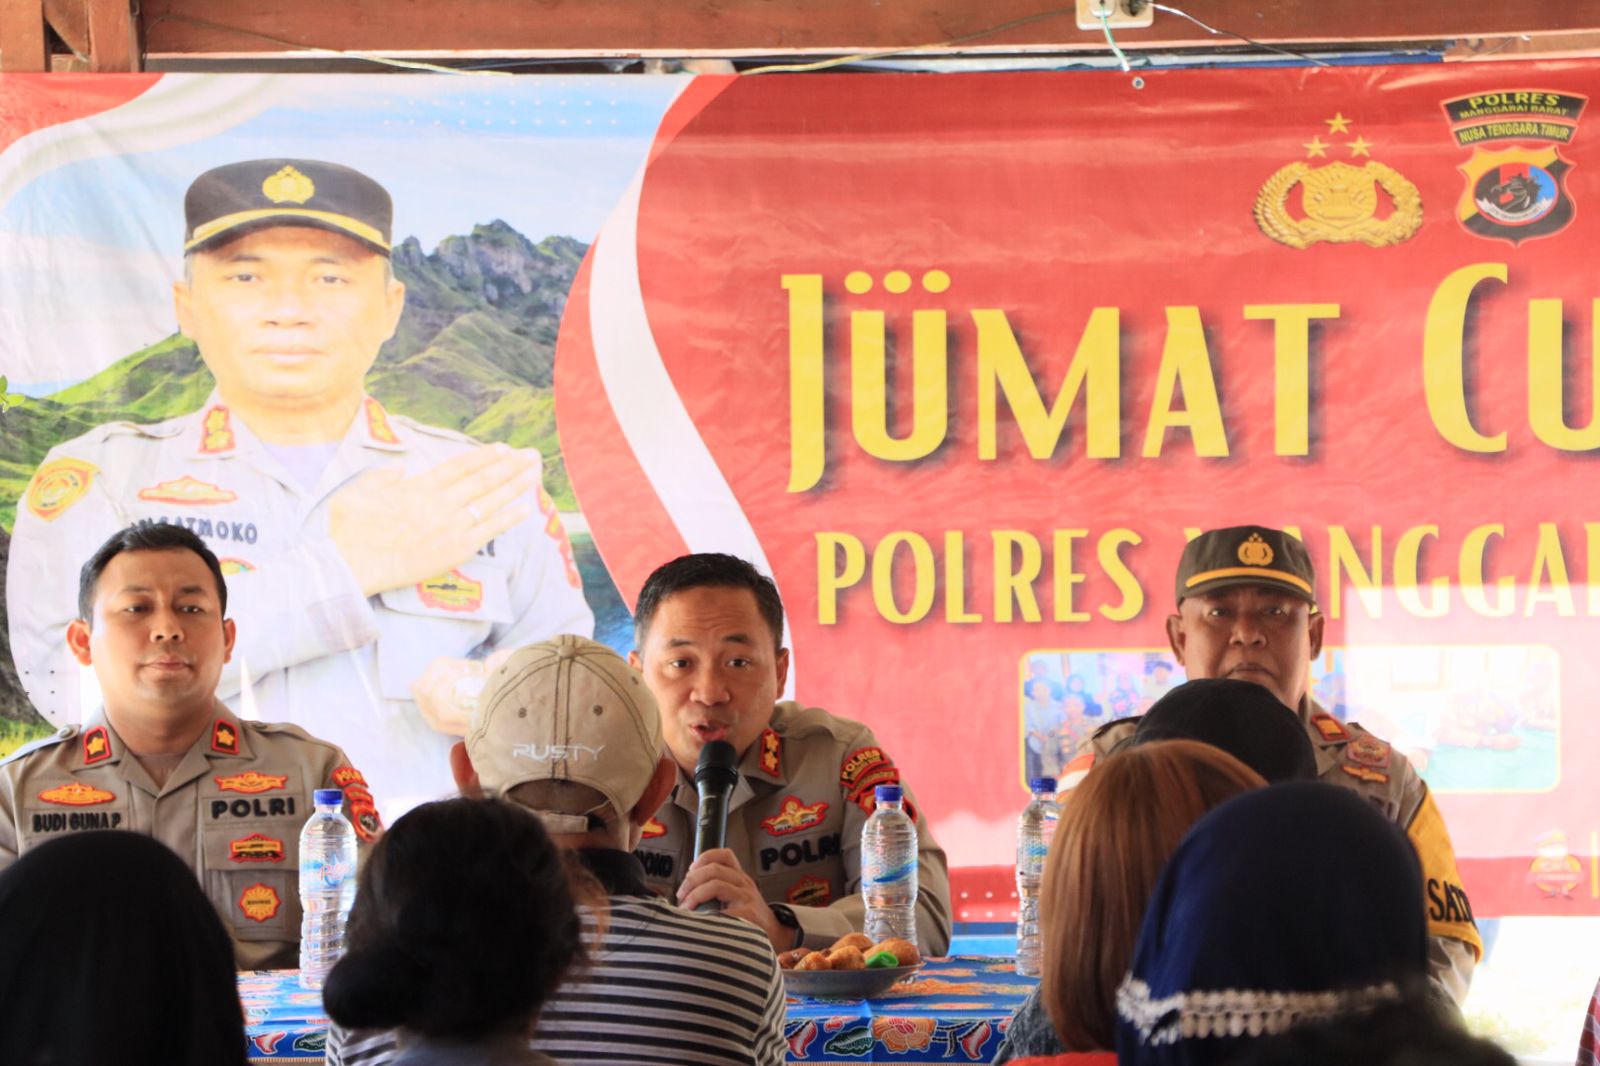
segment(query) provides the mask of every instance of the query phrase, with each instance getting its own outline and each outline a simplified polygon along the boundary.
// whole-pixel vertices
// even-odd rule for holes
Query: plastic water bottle
[[[314,792],[315,811],[302,830],[299,840],[299,892],[303,910],[301,933],[299,981],[302,988],[320,990],[327,975],[343,952],[346,922],[356,893],[357,844],[353,826],[341,813],[343,794],[340,789],[319,789]]]
[[[876,942],[891,937],[899,937],[917,944],[915,909],[918,892],[917,839],[915,824],[904,808],[901,786],[881,785],[875,789],[876,808],[863,826],[861,846],[861,887],[865,905],[865,934]]]
[[[1033,796],[1018,820],[1016,870],[1018,906],[1016,973],[1026,976],[1040,976],[1043,970],[1041,933],[1039,923],[1039,900],[1046,856],[1057,825],[1059,808],[1054,798],[1057,782],[1052,777],[1033,778],[1029,784]]]

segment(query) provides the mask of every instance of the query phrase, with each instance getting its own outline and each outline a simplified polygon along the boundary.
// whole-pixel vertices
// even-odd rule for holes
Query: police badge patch
[[[1573,164],[1561,155],[1560,146],[1571,142],[1587,100],[1586,96],[1541,90],[1501,90],[1446,100],[1443,105],[1457,145],[1474,149],[1471,158],[1459,167],[1466,184],[1455,214],[1463,228],[1477,236],[1519,244],[1525,240],[1553,235],[1571,224],[1576,208],[1564,181]]]

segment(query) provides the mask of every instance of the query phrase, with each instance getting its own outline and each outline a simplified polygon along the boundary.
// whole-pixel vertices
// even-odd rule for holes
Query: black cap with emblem
[[[374,180],[353,169],[337,164],[313,160],[278,158],[239,162],[208,170],[193,181],[185,196],[185,254],[198,251],[256,228],[274,225],[310,226],[350,235],[385,257],[390,254],[393,207],[389,193]]]
[[[1179,604],[1187,597],[1207,594],[1237,585],[1263,585],[1277,588],[1295,595],[1315,607],[1315,572],[1307,550],[1299,540],[1282,531],[1263,526],[1245,525],[1203,532],[1186,545],[1177,568],[1176,597]]]

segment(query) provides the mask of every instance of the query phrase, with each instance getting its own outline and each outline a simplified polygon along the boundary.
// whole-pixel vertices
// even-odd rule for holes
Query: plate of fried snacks
[[[851,933],[841,938],[830,947],[822,950],[800,948],[778,955],[789,994],[814,998],[870,998],[884,993],[900,980],[920,968],[922,961],[915,945],[901,938],[892,938],[876,943],[863,933]]]

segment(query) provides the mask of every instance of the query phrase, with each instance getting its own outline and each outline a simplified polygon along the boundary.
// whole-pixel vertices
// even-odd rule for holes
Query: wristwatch
[[[769,904],[770,909],[781,926],[794,930],[794,940],[790,949],[799,947],[803,939],[803,931],[791,907],[785,904]]]

